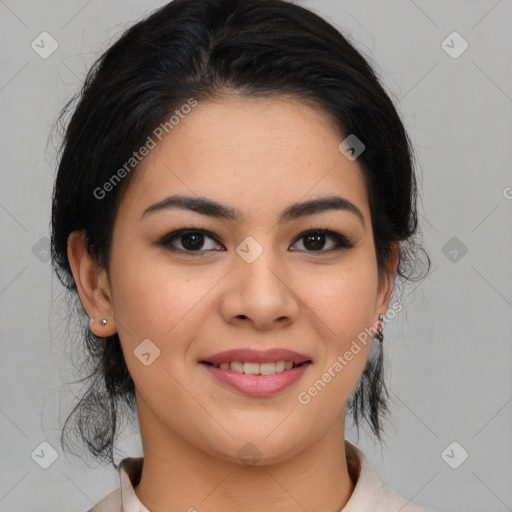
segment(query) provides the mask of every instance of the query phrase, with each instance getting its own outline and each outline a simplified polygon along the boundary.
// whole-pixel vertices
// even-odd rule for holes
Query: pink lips
[[[311,364],[310,358],[303,354],[285,349],[272,349],[264,351],[245,349],[235,349],[212,355],[201,361],[205,369],[218,381],[237,391],[250,396],[266,396],[275,394],[291,386],[298,380]],[[228,369],[224,370],[206,363],[217,364],[236,361],[261,363],[280,361],[290,361],[297,365],[290,369],[271,375],[249,375]]]

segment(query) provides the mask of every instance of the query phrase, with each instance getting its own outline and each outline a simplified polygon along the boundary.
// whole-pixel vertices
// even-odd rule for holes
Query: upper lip
[[[247,362],[262,363],[280,361],[290,361],[297,365],[312,359],[306,355],[291,350],[280,348],[276,348],[274,349],[263,350],[245,349],[234,349],[221,352],[208,357],[201,360],[201,362],[207,362],[215,364],[219,364],[225,362],[235,362],[233,361]]]

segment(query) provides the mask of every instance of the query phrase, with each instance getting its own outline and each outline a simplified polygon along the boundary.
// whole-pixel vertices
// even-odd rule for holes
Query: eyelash
[[[204,255],[204,253],[212,251],[211,249],[205,250],[199,250],[195,251],[178,249],[172,246],[171,243],[185,234],[202,234],[214,240],[217,244],[222,245],[218,238],[208,231],[200,228],[181,229],[170,233],[166,235],[157,243],[170,251],[195,256]],[[321,254],[327,254],[339,251],[345,249],[350,249],[355,246],[348,238],[334,231],[327,229],[319,228],[305,231],[295,238],[293,245],[309,235],[317,234],[322,235],[327,235],[335,240],[337,244],[337,248],[326,250],[310,251],[306,250],[302,251],[298,250],[299,252],[303,252]]]

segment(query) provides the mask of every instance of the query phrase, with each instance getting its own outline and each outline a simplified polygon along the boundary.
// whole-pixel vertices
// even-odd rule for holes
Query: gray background
[[[512,371],[512,264],[512,175],[510,171],[512,124],[511,37],[512,0],[447,1],[393,0],[381,1],[310,0],[302,2],[347,32],[378,69],[404,120],[418,155],[421,193],[420,218],[426,246],[432,257],[432,273],[418,286],[405,289],[405,309],[384,329],[393,418],[387,427],[387,444],[382,450],[363,434],[359,443],[386,484],[404,496],[437,511],[494,512],[512,510]],[[1,65],[0,102],[2,117],[1,150],[0,227],[3,242],[0,273],[1,403],[0,511],[85,511],[120,484],[114,468],[92,469],[76,456],[62,453],[59,443],[60,428],[80,388],[62,385],[76,376],[67,359],[68,345],[62,338],[66,312],[62,291],[49,266],[47,248],[51,193],[56,161],[53,141],[47,137],[59,110],[81,84],[86,68],[126,27],[163,1],[82,0],[48,1],[0,0]],[[56,51],[44,60],[30,45],[45,30],[59,43]],[[120,443],[121,456],[140,454],[140,435],[129,430]],[[59,457],[45,470],[36,461],[41,442],[49,442]],[[441,44],[455,30],[470,44],[465,53],[452,58],[462,47],[459,39],[448,38],[450,57]],[[460,464],[464,449],[470,455],[456,470],[449,466]],[[459,444],[445,456],[441,455],[454,440]],[[349,429],[346,437],[355,442],[355,433]]]

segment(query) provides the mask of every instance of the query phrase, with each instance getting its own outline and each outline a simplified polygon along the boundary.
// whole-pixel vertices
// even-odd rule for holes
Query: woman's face
[[[115,221],[110,266],[111,321],[115,322],[130,373],[135,383],[139,418],[144,443],[185,443],[224,460],[241,461],[251,457],[270,462],[283,461],[318,441],[330,429],[344,425],[344,407],[364,368],[370,345],[357,337],[388,309],[390,278],[379,283],[367,190],[358,162],[349,160],[337,149],[343,138],[323,112],[295,99],[249,99],[231,97],[214,102],[197,104],[143,160],[120,205]],[[175,195],[216,203],[200,212],[165,201]],[[352,207],[303,208],[304,203],[325,198],[341,198],[339,204]],[[308,230],[329,230],[333,234],[308,234]],[[185,229],[199,232],[170,236],[174,232]],[[249,352],[220,354],[238,350]]]

